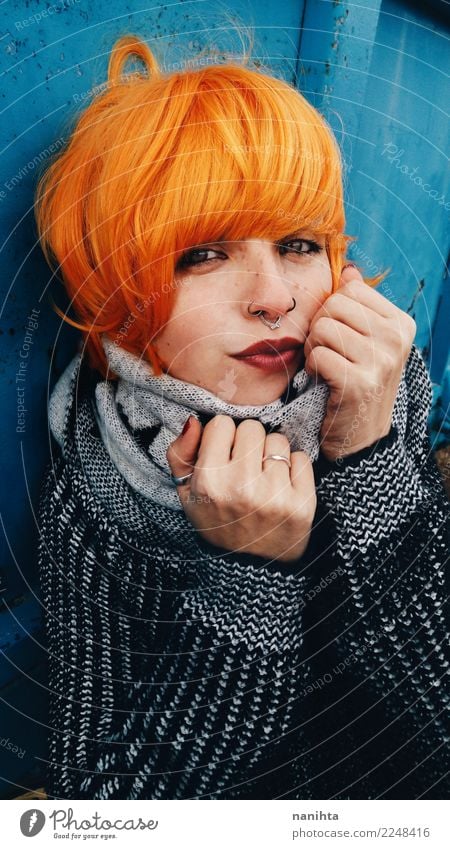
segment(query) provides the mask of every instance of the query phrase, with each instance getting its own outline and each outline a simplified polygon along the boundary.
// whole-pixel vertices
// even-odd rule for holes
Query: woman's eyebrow
[[[228,240],[225,234],[211,239],[206,239],[198,241],[183,250],[192,250],[198,247],[203,247],[215,244],[225,244],[229,241],[230,244],[235,243],[240,240]]]
[[[313,228],[309,228],[305,226],[283,236],[282,239],[288,239],[297,237],[301,236],[305,237],[322,238],[322,236],[316,232]]]
[[[229,234],[223,233],[217,237],[209,240],[202,240],[184,250],[192,250],[201,247],[203,248],[215,246],[219,246],[231,248],[238,246],[242,242],[259,240],[259,237],[249,237],[241,239],[230,239]],[[325,239],[325,236],[319,234],[310,227],[299,228],[294,231],[284,235],[277,239],[268,239],[262,240],[272,244],[276,244],[284,240],[292,239],[301,237],[307,239],[314,239],[316,240]]]

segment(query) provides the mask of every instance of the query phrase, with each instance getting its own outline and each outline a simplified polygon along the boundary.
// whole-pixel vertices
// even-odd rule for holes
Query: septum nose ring
[[[272,330],[279,328],[281,324],[281,315],[278,315],[274,322],[270,322],[263,316],[264,310],[258,310],[252,314],[250,311],[250,307],[254,301],[252,300],[248,307],[247,311],[250,315],[259,317],[265,326],[267,326]],[[296,306],[296,301],[293,296],[293,304],[286,312],[292,311]]]

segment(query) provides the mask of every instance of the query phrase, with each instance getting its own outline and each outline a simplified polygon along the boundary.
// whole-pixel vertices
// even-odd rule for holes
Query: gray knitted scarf
[[[97,384],[95,394],[95,414],[103,441],[111,460],[133,490],[159,504],[178,511],[183,509],[175,486],[172,481],[166,451],[172,441],[180,434],[187,417],[191,414],[199,419],[202,414],[209,418],[219,414],[231,416],[235,420],[253,418],[263,422],[267,432],[281,432],[288,438],[292,451],[304,450],[313,462],[318,456],[320,430],[325,414],[329,390],[325,383],[314,380],[302,369],[297,372],[284,396],[267,405],[248,406],[232,404],[230,400],[233,390],[233,374],[226,373],[221,384],[221,397],[195,385],[166,374],[155,376],[149,364],[104,337],[103,343],[109,367],[117,376],[117,380],[103,380]],[[49,412],[50,426],[55,437],[61,442],[64,419],[69,401],[71,379],[74,367],[74,360],[59,380],[50,399]],[[138,433],[155,427],[155,434],[147,447],[143,446]]]

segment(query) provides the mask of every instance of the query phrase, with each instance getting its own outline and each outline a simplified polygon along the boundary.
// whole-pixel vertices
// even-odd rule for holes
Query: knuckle
[[[264,455],[270,451],[281,450],[290,452],[290,444],[289,440],[285,434],[279,433],[271,433],[273,434],[268,434],[266,439]]]
[[[252,490],[247,487],[242,487],[238,488],[234,488],[230,494],[234,512],[238,514],[238,515],[251,513],[256,509],[257,505],[253,490]]]
[[[217,486],[214,482],[210,482],[208,489],[208,497],[210,502],[214,503],[218,505],[227,501],[228,497],[228,494],[224,488],[224,487]]]
[[[405,313],[404,324],[407,336],[408,339],[413,340],[415,336],[417,330],[417,326],[416,322],[413,317]]]
[[[317,365],[322,362],[325,363],[328,356],[329,350],[326,346],[318,344],[311,351],[311,355],[315,364]]]
[[[365,285],[360,281],[356,279],[351,280],[347,281],[340,287],[340,291],[348,295],[353,296],[357,296],[359,293],[361,285]]]
[[[263,425],[259,420],[255,419],[245,419],[239,423],[236,429],[238,433],[242,434],[242,433],[247,431],[252,432],[256,435],[256,432],[265,433],[265,429]]]
[[[197,495],[201,497],[209,497],[212,488],[210,480],[209,480],[207,472],[203,469],[195,469],[193,477],[191,480],[191,491]]]
[[[335,326],[335,320],[331,317],[326,315],[322,315],[318,320],[317,324],[320,328],[322,332],[326,331]]]
[[[322,306],[320,312],[317,316],[317,322],[322,318],[331,320],[335,320],[335,316],[339,311],[340,307],[345,304],[345,296],[339,292],[335,292],[328,297]]]
[[[211,419],[206,423],[204,430],[210,430],[218,428],[225,429],[223,428],[228,428],[233,431],[235,430],[234,422],[231,416],[224,414],[217,414]]]
[[[334,323],[334,319],[328,316],[322,315],[314,322],[313,333],[314,337],[319,341],[326,337],[327,332]]]

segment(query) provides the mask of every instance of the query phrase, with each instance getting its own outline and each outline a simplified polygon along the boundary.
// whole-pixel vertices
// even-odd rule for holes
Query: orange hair
[[[162,74],[148,45],[130,34],[117,41],[110,57],[107,83],[78,119],[67,145],[51,164],[38,182],[35,209],[39,238],[49,266],[59,270],[79,321],[74,321],[57,309],[63,318],[84,332],[91,364],[105,375],[106,363],[100,334],[115,337],[123,347],[149,360],[156,374],[161,374],[161,364],[150,340],[168,320],[176,293],[175,264],[181,252],[195,245],[221,239],[263,238],[274,240],[305,227],[325,236],[334,289],[337,288],[350,236],[345,236],[341,160],[338,145],[325,120],[294,87],[267,74],[236,64],[210,65]],[[143,61],[147,72],[121,76],[128,57],[135,55]],[[367,281],[375,286],[386,274]]]

